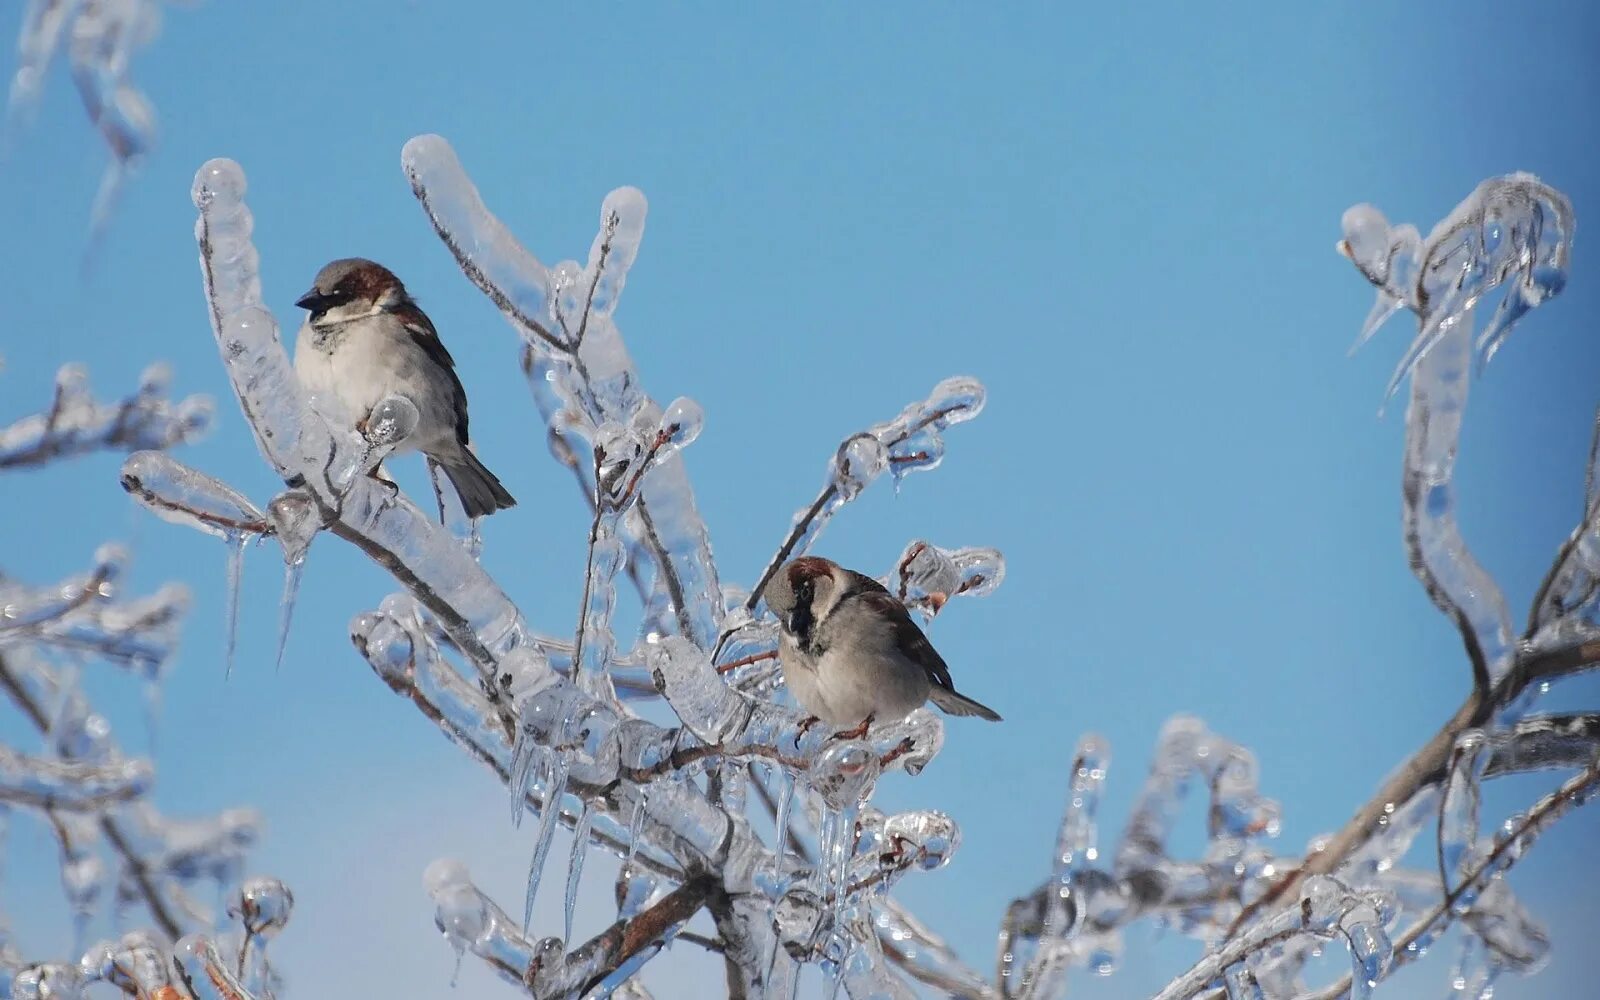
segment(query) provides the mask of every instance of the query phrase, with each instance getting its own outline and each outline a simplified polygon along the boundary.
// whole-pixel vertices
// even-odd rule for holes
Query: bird
[[[364,257],[333,260],[318,272],[311,288],[294,303],[309,313],[298,334],[293,367],[302,386],[313,395],[313,404],[326,416],[362,429],[373,408],[390,395],[407,398],[419,411],[417,428],[395,450],[420,451],[447,474],[468,517],[476,519],[517,503],[493,473],[476,456],[469,446],[467,397],[451,358],[433,324],[392,271]]]
[[[821,557],[807,556],[787,561],[763,588],[763,599],[780,624],[779,658],[786,685],[804,712],[831,725],[857,728],[837,735],[862,736],[874,721],[900,720],[928,700],[950,715],[1002,721],[994,710],[956,691],[945,662],[899,600],[875,579]]]

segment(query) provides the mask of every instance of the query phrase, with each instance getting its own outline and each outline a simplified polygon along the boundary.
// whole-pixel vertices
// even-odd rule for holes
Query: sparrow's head
[[[763,596],[768,606],[777,617],[784,631],[798,637],[807,637],[814,625],[826,618],[843,594],[846,572],[837,564],[824,558],[808,556],[789,561],[776,572],[763,591]]]
[[[369,316],[410,301],[402,282],[390,271],[376,262],[361,258],[346,258],[333,261],[319,271],[310,290],[296,301],[296,305],[309,311],[309,321],[313,326],[326,327]]]

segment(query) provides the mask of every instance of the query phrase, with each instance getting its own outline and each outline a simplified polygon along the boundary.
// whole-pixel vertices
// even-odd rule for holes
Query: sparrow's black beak
[[[298,307],[313,312],[318,312],[330,304],[331,298],[322,294],[314,288],[300,297],[294,304]]]

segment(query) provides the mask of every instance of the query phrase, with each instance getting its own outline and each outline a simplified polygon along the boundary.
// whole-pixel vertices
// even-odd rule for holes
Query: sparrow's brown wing
[[[452,397],[458,441],[464,446],[468,443],[468,420],[466,394],[455,369],[453,358],[442,343],[431,320],[414,302],[407,301],[392,309],[393,316],[399,319],[413,341],[429,359],[450,377],[452,384]]]
[[[851,599],[882,618],[890,627],[894,644],[904,657],[922,667],[932,686],[930,700],[947,713],[959,716],[977,716],[993,721],[1001,721],[1001,717],[991,709],[956,691],[947,665],[927,637],[911,618],[905,606],[895,597],[875,581],[871,581],[876,589],[866,591]]]
[[[887,589],[876,579],[856,571],[845,569],[845,573],[851,582],[851,585],[856,592],[869,593],[873,592],[890,593]]]
[[[879,585],[876,590],[863,592],[853,599],[879,616],[889,625],[895,645],[903,656],[922,667],[929,679],[935,686],[953,690],[953,683],[946,663],[921,630],[910,617],[904,605]]]

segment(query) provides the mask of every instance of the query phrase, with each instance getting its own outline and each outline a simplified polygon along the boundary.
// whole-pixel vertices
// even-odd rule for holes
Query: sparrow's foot
[[[835,739],[844,739],[851,740],[864,738],[874,720],[874,716],[869,714],[859,725],[851,729],[835,732],[833,735]]]
[[[386,508],[396,502],[400,493],[400,488],[395,481],[383,474],[380,466],[376,466],[367,473],[368,477],[389,490],[388,496],[383,502],[382,506]]]
[[[799,727],[799,736],[804,737],[810,730],[821,722],[820,716],[812,715],[808,715],[800,720]]]

